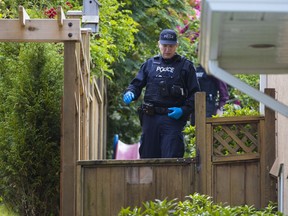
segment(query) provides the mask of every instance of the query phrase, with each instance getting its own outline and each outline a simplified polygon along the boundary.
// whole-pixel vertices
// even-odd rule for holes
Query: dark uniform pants
[[[167,114],[163,115],[156,114],[154,115],[149,115],[143,114],[142,133],[142,137],[141,135],[139,154],[140,152],[140,158],[176,158],[183,157],[184,153],[184,143],[183,136],[182,132],[187,121],[173,119],[167,116]]]

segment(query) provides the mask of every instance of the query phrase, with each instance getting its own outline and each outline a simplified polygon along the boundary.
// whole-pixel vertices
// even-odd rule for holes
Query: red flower
[[[56,9],[52,7],[52,9],[51,7],[48,11],[47,8],[44,13],[44,14],[50,18],[54,18],[57,14]]]
[[[67,7],[68,6],[71,10],[73,7],[73,5],[68,1],[65,3]]]

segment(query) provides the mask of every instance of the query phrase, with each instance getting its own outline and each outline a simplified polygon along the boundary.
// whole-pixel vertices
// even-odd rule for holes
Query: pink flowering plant
[[[186,16],[183,16],[181,22],[182,20],[182,25],[178,25],[177,27],[180,37],[184,38],[189,41],[192,49],[192,51],[191,55],[192,55],[191,59],[196,63],[198,62],[197,55],[197,48],[199,39],[200,31],[200,25],[201,5],[201,0],[190,0],[189,3],[192,9],[192,13]]]

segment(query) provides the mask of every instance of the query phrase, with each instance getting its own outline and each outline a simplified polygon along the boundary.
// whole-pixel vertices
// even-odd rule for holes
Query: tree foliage
[[[111,81],[111,75],[113,77],[114,71],[111,65],[116,62],[124,59],[127,52],[134,49],[134,34],[138,31],[136,27],[138,25],[130,16],[132,11],[126,10],[120,10],[125,4],[120,2],[116,0],[107,0],[103,1],[100,1],[101,5],[100,28],[100,33],[94,36],[91,41],[91,54],[92,60],[95,65],[93,69],[94,74],[98,76],[106,75]]]
[[[134,143],[139,141],[141,130],[137,114],[137,107],[141,104],[142,97],[137,101],[128,106],[125,105],[122,101],[122,96],[123,92],[138,71],[142,63],[148,58],[158,54],[158,50],[157,43],[159,39],[159,35],[162,30],[166,28],[171,28],[177,30],[177,26],[182,24],[182,20],[186,20],[188,15],[193,13],[192,9],[188,3],[188,1],[170,0],[148,0],[139,1],[123,0],[125,4],[121,5],[121,10],[127,10],[132,11],[131,17],[138,23],[137,27],[138,31],[135,35],[134,48],[127,53],[125,58],[120,59],[112,65],[114,73],[112,82],[108,82],[108,90],[112,93],[108,95],[108,114],[108,145],[112,143],[113,135],[115,134],[119,134],[119,138],[126,143]],[[179,52],[181,54],[186,54],[192,58],[195,53],[195,47],[191,46],[190,41],[186,36],[180,36],[179,39],[180,43]]]
[[[63,76],[63,58],[58,54],[59,49],[51,44],[16,44],[8,43],[0,45],[1,63],[1,69],[0,96],[1,100],[0,111],[1,118],[0,125],[0,195],[5,203],[9,205],[21,215],[47,215],[52,214],[56,215],[59,209],[59,179],[60,157],[60,118]]]
[[[242,108],[246,108],[257,111],[259,110],[259,102],[253,99],[249,96],[247,95],[235,88],[230,88],[230,98],[231,102],[234,100],[238,100],[241,102],[241,106]],[[260,80],[260,76],[255,74],[256,75],[251,75],[239,74],[235,76],[238,78],[249,85],[250,86],[256,88],[254,89],[259,89],[260,85],[259,86]]]
[[[1,121],[0,134],[1,139],[0,144],[0,195],[5,203],[11,206],[22,215],[57,215],[59,208],[60,137],[60,115],[63,80],[63,48],[61,44],[34,44],[0,43],[0,60],[2,65],[0,69],[1,76],[0,81],[0,97],[3,102],[0,106]],[[136,23],[130,17],[129,11],[121,11],[117,8],[122,5],[113,0],[103,2],[101,34],[93,36],[91,43],[91,53],[95,67],[93,71],[96,76],[104,75],[109,76],[109,72],[113,72],[109,65],[122,58],[127,50],[133,48],[134,35]],[[81,6],[76,0],[67,5],[67,1],[0,1],[0,8],[1,18],[18,18],[18,5],[23,5],[31,18],[56,18],[55,9],[59,4],[66,10],[71,9],[71,5],[77,9]]]

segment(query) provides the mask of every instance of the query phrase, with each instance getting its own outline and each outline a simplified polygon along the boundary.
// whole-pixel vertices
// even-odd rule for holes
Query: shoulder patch
[[[194,63],[190,60],[186,58],[185,57],[186,61],[188,61],[190,63],[194,65]]]
[[[153,57],[156,61],[156,59],[160,59],[160,56],[158,55],[156,55]]]
[[[156,64],[160,64],[160,56],[158,55],[155,56],[151,59],[153,59],[153,63]]]

